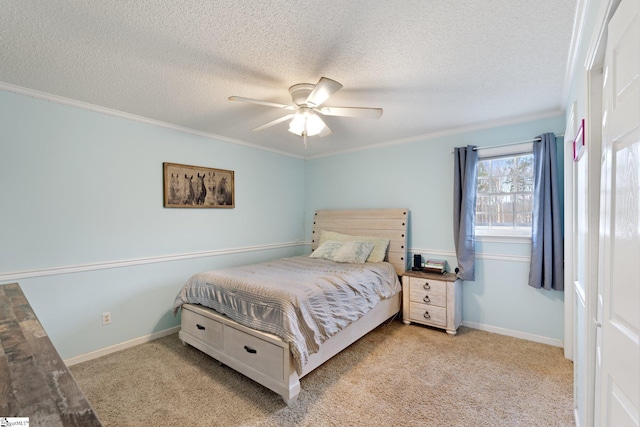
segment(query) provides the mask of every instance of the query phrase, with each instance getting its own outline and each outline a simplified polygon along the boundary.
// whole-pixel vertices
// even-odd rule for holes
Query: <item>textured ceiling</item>
[[[0,82],[91,104],[302,157],[309,157],[419,137],[437,132],[561,111],[576,0],[407,0],[385,1],[357,0],[292,1],[276,0],[155,0],[151,1],[3,0],[0,15]],[[338,81],[345,86],[324,104],[334,106],[383,107],[384,113],[380,120],[325,117],[334,134],[326,137],[310,137],[306,151],[301,138],[288,132],[286,122],[255,133],[249,130],[288,113],[280,109],[228,101],[230,95],[256,98],[290,105],[289,86],[301,82],[316,83],[322,75]]]

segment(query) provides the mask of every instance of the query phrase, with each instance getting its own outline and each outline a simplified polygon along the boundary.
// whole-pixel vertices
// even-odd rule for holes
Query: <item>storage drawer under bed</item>
[[[248,329],[209,309],[201,306],[185,304],[182,311],[181,332],[193,337],[223,354],[260,372],[280,381],[285,379],[285,366],[289,361],[288,354],[289,349],[288,345],[274,335]]]
[[[272,377],[280,380],[284,379],[283,348],[238,330],[225,324],[224,329],[224,347],[225,353],[250,366]]]
[[[223,347],[223,324],[217,321],[194,312],[185,307],[182,311],[181,329],[185,332],[215,348],[222,349]]]

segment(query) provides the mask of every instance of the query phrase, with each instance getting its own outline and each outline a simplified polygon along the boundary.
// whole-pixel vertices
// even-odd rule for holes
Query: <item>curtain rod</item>
[[[474,151],[487,149],[494,148],[504,147],[514,145],[522,144],[532,142],[540,142],[541,138],[540,137],[529,140],[521,141],[508,143],[497,145],[482,147],[476,147],[473,149]],[[560,137],[564,136],[564,134],[554,134],[555,137]],[[454,153],[453,149],[450,153]]]

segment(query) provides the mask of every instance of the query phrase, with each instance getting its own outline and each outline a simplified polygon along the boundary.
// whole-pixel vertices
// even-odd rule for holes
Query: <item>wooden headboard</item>
[[[407,261],[407,233],[409,210],[402,208],[389,209],[345,210],[322,210],[316,211],[313,222],[312,243],[313,251],[318,247],[321,230],[333,231],[350,235],[384,237],[390,240],[386,261],[393,265],[398,275],[402,275],[406,271]]]

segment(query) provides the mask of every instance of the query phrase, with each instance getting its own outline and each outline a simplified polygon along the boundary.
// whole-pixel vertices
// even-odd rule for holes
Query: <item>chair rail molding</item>
[[[151,257],[146,257],[121,260],[92,263],[26,270],[14,272],[0,273],[0,282],[13,281],[22,279],[74,273],[135,266],[148,264],[169,262],[242,253],[294,247],[305,245],[305,242],[299,241],[294,242],[289,242],[273,244],[249,246],[243,247],[176,254]]]

